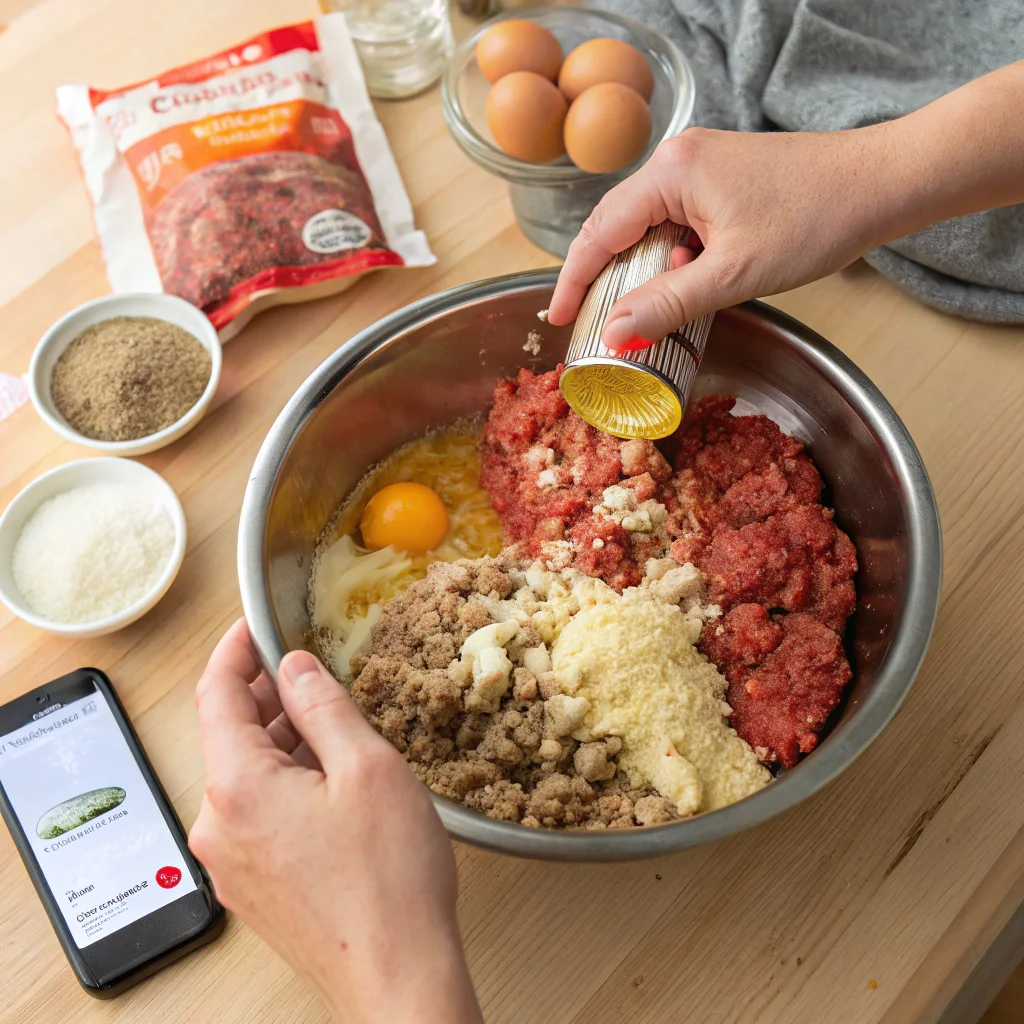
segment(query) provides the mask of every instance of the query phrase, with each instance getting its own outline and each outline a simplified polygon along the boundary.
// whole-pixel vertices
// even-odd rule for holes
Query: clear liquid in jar
[[[454,46],[446,0],[323,0],[324,9],[344,12],[363,67],[368,89],[372,96],[385,99],[411,96],[429,87],[440,77]]]

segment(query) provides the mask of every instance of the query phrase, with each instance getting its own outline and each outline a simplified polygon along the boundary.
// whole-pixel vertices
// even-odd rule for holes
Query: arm
[[[692,227],[704,245],[700,255],[677,249],[671,270],[620,299],[610,312],[603,339],[614,350],[636,335],[654,341],[695,317],[750,298],[792,288],[841,269],[872,248],[947,218],[1024,201],[1024,119],[1020,116],[1024,84],[1024,60],[976,80],[905,117],[865,128],[823,133],[744,133],[691,129],[661,144],[649,163],[604,196],[570,248],[549,311],[550,322],[563,325],[574,319],[588,287],[612,255],[635,243],[650,226],[667,219]]]
[[[1024,59],[971,82],[911,114],[876,128],[888,129],[898,169],[903,210],[894,208],[878,245],[913,232],[940,220],[1024,202]]]
[[[342,686],[307,652],[292,652],[282,662],[278,689],[261,672],[245,621],[240,619],[219,643],[196,690],[205,766],[205,796],[188,842],[209,872],[221,903],[236,913],[317,990],[336,1021],[357,1024],[481,1024],[482,1020],[464,957],[455,912],[457,877],[452,849],[422,783],[413,775],[399,753],[365,721]]]

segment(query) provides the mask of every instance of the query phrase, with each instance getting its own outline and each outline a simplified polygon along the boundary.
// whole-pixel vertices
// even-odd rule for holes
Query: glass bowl
[[[573,7],[540,7],[516,11],[491,20],[479,27],[456,48],[441,85],[444,118],[456,142],[474,162],[509,181],[511,202],[519,227],[530,240],[549,253],[564,257],[573,238],[605,192],[634,171],[651,156],[658,143],[682,132],[689,122],[695,101],[694,80],[689,64],[675,45],[665,37],[630,19],[600,11]],[[654,87],[650,103],[652,131],[648,148],[634,164],[609,174],[593,174],[580,170],[565,157],[550,164],[536,164],[518,160],[499,149],[486,125],[485,106],[490,84],[479,71],[475,58],[476,45],[483,33],[497,22],[512,19],[532,20],[554,33],[566,54],[586,40],[602,37],[626,41],[643,53],[653,73]]]

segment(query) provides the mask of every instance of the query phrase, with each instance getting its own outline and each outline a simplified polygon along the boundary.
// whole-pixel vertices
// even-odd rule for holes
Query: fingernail
[[[290,652],[281,663],[280,673],[292,687],[301,686],[310,677],[319,677],[320,665],[316,657],[305,651]]]
[[[615,350],[622,348],[636,335],[635,321],[632,313],[626,313],[607,323],[602,334],[602,342],[607,348]]]

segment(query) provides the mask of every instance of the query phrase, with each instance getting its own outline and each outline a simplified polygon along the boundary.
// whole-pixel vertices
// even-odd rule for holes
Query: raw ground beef
[[[352,252],[318,253],[307,247],[302,239],[304,225],[316,214],[333,209],[348,211],[364,223],[371,232],[359,250],[384,250],[385,242],[368,186],[358,167],[350,138],[339,148],[334,161],[312,153],[289,151],[266,152],[211,164],[187,177],[156,206],[146,224],[164,289],[204,309],[227,301],[234,286],[265,271],[332,262]],[[274,287],[274,280],[265,281],[265,287]]]
[[[764,760],[789,768],[813,748],[852,673],[840,642],[847,618],[855,611],[856,549],[846,534],[835,526],[833,511],[819,504],[823,484],[816,468],[795,438],[785,435],[774,422],[762,416],[732,416],[735,398],[712,395],[694,404],[673,441],[677,488],[667,527],[676,537],[670,549],[671,557],[696,564],[708,578],[709,600],[720,605],[726,614],[722,622],[705,628],[699,645],[731,682],[727,698],[733,710],[732,724]]]
[[[482,441],[482,485],[488,491],[507,535],[533,557],[550,556],[552,543],[563,542],[563,561],[620,589],[638,584],[646,558],[669,555],[681,564],[691,562],[707,574],[710,599],[726,613],[723,623],[705,628],[700,647],[730,680],[728,699],[734,710],[732,724],[765,761],[791,767],[814,746],[851,673],[840,642],[846,621],[855,609],[856,552],[851,540],[835,524],[833,511],[820,504],[823,481],[801,444],[765,416],[732,416],[735,397],[720,395],[703,398],[690,409],[678,432],[658,447],[647,441],[621,441],[594,430],[569,409],[557,387],[562,367],[540,376],[522,369],[516,379],[499,382]],[[664,524],[649,530],[628,529],[604,508],[605,489],[617,485],[633,491],[637,502],[656,501],[665,507]]]
[[[734,606],[720,623],[707,625],[701,640],[702,650],[723,670],[729,682],[728,701],[733,710],[731,724],[763,760],[776,760],[784,767],[791,767],[818,744],[818,735],[841,698],[842,692],[852,675],[839,635],[809,614],[769,615],[763,605],[748,603]]]
[[[382,617],[373,628],[371,656],[354,659],[353,699],[373,725],[405,755],[413,770],[433,791],[490,816],[535,827],[619,828],[667,822],[677,817],[674,805],[648,786],[633,788],[616,764],[622,741],[614,737],[594,742],[578,742],[568,735],[579,723],[561,724],[558,713],[561,690],[550,671],[537,676],[522,665],[524,651],[542,643],[533,626],[522,626],[507,651],[515,667],[511,692],[494,710],[469,710],[466,690],[453,677],[460,648],[471,633],[493,622],[486,602],[507,598],[515,586],[501,560],[482,559],[470,562],[433,564],[426,578],[409,586],[387,604]]]
[[[498,383],[482,440],[481,484],[488,492],[509,541],[520,543],[529,558],[544,558],[553,542],[570,541],[574,548],[572,566],[620,590],[640,583],[646,558],[663,556],[666,543],[641,530],[630,530],[611,519],[593,515],[607,487],[621,484],[631,489],[639,501],[655,499],[673,472],[667,460],[650,441],[622,441],[594,429],[569,409],[557,386],[562,368],[538,376],[523,368],[515,381],[505,380]]]
[[[816,504],[805,505],[772,515],[763,521],[751,522],[739,529],[720,527],[698,557],[697,564],[709,578],[709,600],[727,609],[739,603],[758,603],[766,608],[792,612],[806,612],[840,634],[855,605],[855,595],[852,576],[856,568],[856,552],[848,537],[833,524],[831,511]]]

